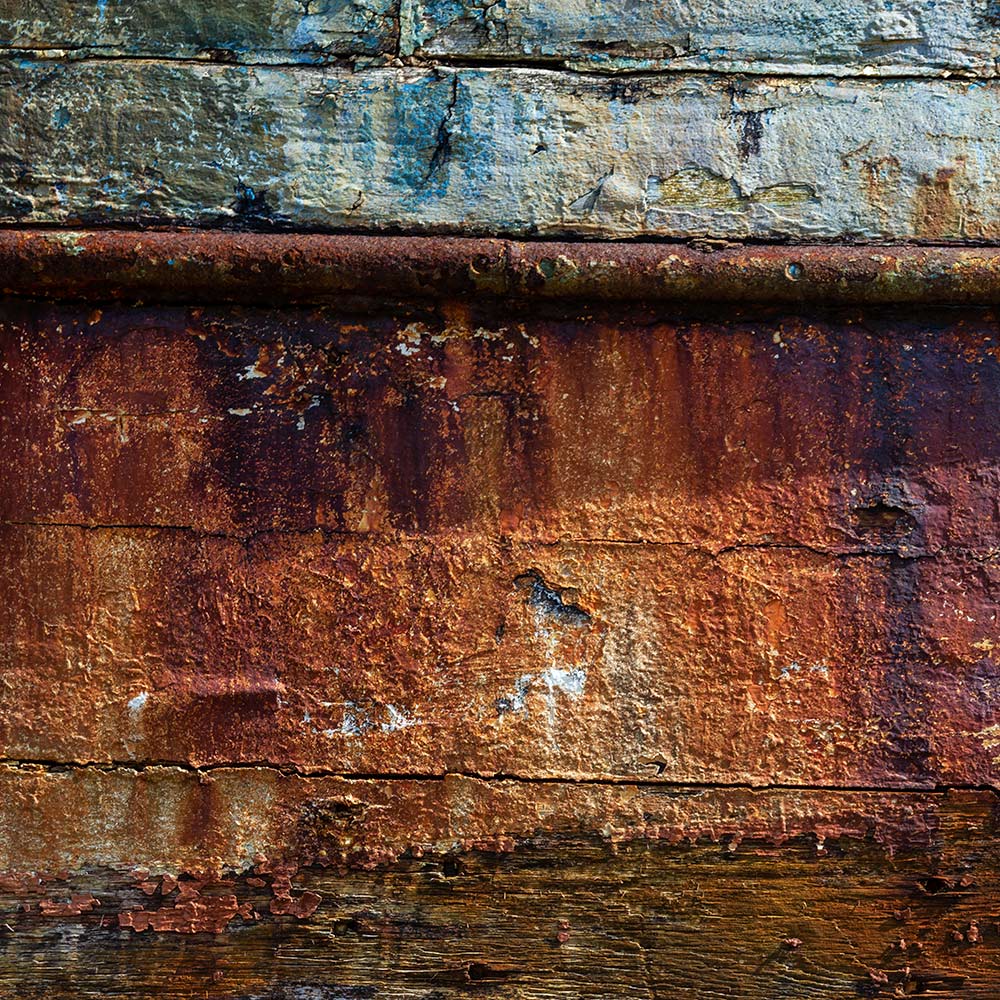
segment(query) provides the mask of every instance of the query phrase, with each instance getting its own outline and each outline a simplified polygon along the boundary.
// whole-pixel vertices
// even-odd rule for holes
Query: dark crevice
[[[760,236],[702,233],[675,235],[652,233],[618,236],[569,229],[559,232],[526,234],[502,230],[477,228],[474,224],[444,225],[326,226],[303,222],[254,220],[254,224],[220,226],[215,220],[201,220],[129,216],[110,219],[92,219],[85,222],[56,224],[43,221],[0,221],[0,231],[31,234],[152,233],[181,236],[213,235],[246,236],[280,234],[352,238],[365,237],[402,237],[433,242],[442,237],[458,237],[465,243],[480,242],[503,255],[503,273],[510,273],[511,248],[573,243],[585,247],[621,247],[640,246],[685,247],[710,255],[717,252],[747,248],[776,248],[880,250],[908,255],[934,249],[954,251],[998,251],[1000,240],[968,238],[950,240],[916,238],[909,240],[871,238],[847,232],[833,236],[811,236],[807,239],[797,238],[778,232]],[[35,296],[17,296],[5,290],[4,296],[31,298]],[[120,304],[120,298],[110,297],[107,301]],[[968,306],[970,301],[962,299],[962,306]]]
[[[0,758],[0,767],[57,773],[92,771],[99,773],[132,772],[137,774],[156,769],[172,769],[203,777],[225,770],[269,770],[285,777],[306,779],[333,778],[348,781],[443,782],[451,778],[465,778],[490,783],[505,782],[534,785],[565,786],[569,785],[638,787],[685,792],[740,791],[763,793],[776,791],[860,794],[945,794],[951,792],[987,792],[1000,797],[1000,787],[985,783],[893,782],[870,785],[826,783],[690,781],[630,776],[528,775],[499,771],[452,770],[439,772],[358,772],[296,766],[259,760],[198,765],[168,759],[156,760],[60,761],[48,759]]]
[[[428,182],[438,173],[446,169],[451,159],[452,151],[452,142],[451,123],[458,100],[458,75],[451,75],[451,92],[449,101],[438,127],[435,139],[435,145],[424,181]]]
[[[904,551],[894,544],[881,544],[852,547],[826,547],[799,541],[763,541],[730,543],[716,548],[690,541],[671,539],[623,538],[596,536],[570,536],[544,541],[525,535],[522,542],[544,548],[552,548],[564,545],[648,546],[652,548],[679,548],[703,554],[714,560],[735,552],[762,550],[805,552],[829,559],[886,558],[905,560],[932,559],[944,554],[965,555],[975,559],[991,555],[995,550],[990,545],[979,549],[968,546],[945,545],[932,548],[908,548]],[[74,529],[84,531],[155,531],[188,533],[200,538],[229,539],[246,543],[258,537],[307,536],[318,534],[331,537],[372,537],[372,533],[324,526],[259,528],[246,530],[221,531],[170,523],[99,523],[64,521],[0,520],[0,527]],[[549,588],[534,569],[515,578],[515,586],[528,589],[528,602],[539,609],[558,609],[562,600],[558,588]],[[583,623],[590,615],[579,606],[562,604],[562,613],[576,623]],[[432,539],[438,537],[434,531],[405,533],[411,537]],[[483,534],[485,544],[495,540],[494,536]]]
[[[606,79],[641,77],[652,79],[682,76],[710,78],[753,77],[786,78],[790,80],[823,79],[877,83],[882,80],[925,82],[939,80],[960,84],[972,80],[993,80],[998,74],[959,67],[943,67],[921,72],[912,67],[881,66],[875,75],[860,68],[846,72],[840,64],[804,66],[798,65],[778,66],[772,63],[758,70],[750,63],[733,58],[719,58],[719,68],[705,68],[662,61],[654,67],[641,56],[623,57],[625,67],[611,68],[605,61],[588,68],[585,55],[564,54],[549,56],[524,55],[510,52],[494,55],[416,54],[400,58],[398,53],[362,51],[317,56],[314,50],[260,49],[261,53],[276,52],[276,59],[240,58],[238,53],[225,49],[202,49],[202,56],[159,53],[125,54],[109,46],[106,52],[96,45],[66,44],[47,46],[0,46],[0,58],[34,59],[43,62],[65,61],[65,53],[79,54],[71,61],[76,64],[117,62],[186,64],[196,66],[236,66],[255,69],[292,70],[323,73],[333,68],[353,69],[357,60],[384,60],[383,65],[391,66],[393,60],[413,68],[496,69],[532,70]],[[638,65],[628,67],[629,59]]]

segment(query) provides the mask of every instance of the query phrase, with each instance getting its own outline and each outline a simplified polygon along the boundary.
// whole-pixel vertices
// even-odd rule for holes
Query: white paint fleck
[[[541,672],[540,678],[546,685],[550,693],[557,691],[564,693],[574,700],[583,694],[587,676],[585,669],[581,668],[564,669],[551,667]]]
[[[340,728],[340,734],[346,736],[362,736],[373,727],[367,713],[354,702],[349,701],[344,703],[344,713]]]
[[[145,706],[149,697],[148,692],[143,691],[128,701],[127,706],[130,712],[133,716],[137,716]]]
[[[391,704],[386,706],[389,718],[387,722],[382,723],[381,728],[384,732],[392,732],[410,727],[419,723],[418,719],[408,715],[403,711]]]
[[[513,691],[497,700],[497,709],[501,716],[509,712],[522,712],[527,709],[529,692],[534,688],[544,688],[541,693],[551,723],[555,722],[555,711],[559,695],[563,695],[574,701],[584,693],[587,676],[586,669],[579,667],[566,669],[558,667],[549,667],[537,674],[522,674],[515,682]]]
[[[235,416],[244,417],[248,415],[252,412],[250,408],[229,408],[228,413]]]
[[[254,362],[254,363],[246,367],[242,373],[237,376],[241,380],[266,378],[266,373],[257,368],[258,362]]]

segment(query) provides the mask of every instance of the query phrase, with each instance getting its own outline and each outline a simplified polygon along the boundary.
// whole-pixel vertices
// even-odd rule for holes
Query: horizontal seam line
[[[727,543],[717,548],[681,539],[658,539],[581,536],[566,536],[551,540],[534,538],[528,535],[515,539],[485,533],[469,532],[465,537],[482,539],[486,541],[515,541],[539,547],[581,544],[687,548],[717,558],[737,551],[754,550],[784,550],[808,552],[822,557],[835,558],[896,557],[907,560],[931,559],[941,554],[989,555],[1000,549],[989,546],[981,547],[946,545],[932,548],[893,546],[849,547],[824,547],[810,543],[791,541],[759,541]],[[435,539],[454,532],[418,532],[399,529],[384,533],[367,532],[320,526],[294,528],[272,527],[230,532],[208,530],[186,525],[160,524],[68,522],[1,520],[0,528],[48,528],[87,531],[140,531],[188,533],[196,537],[248,542],[263,536],[308,536],[316,534],[346,539],[358,538],[396,540],[400,536],[416,539]]]
[[[51,773],[92,771],[100,773],[119,771],[140,774],[152,770],[176,770],[196,776],[206,776],[225,770],[261,770],[275,772],[286,777],[306,779],[330,778],[351,781],[441,782],[456,777],[491,783],[504,783],[561,786],[577,785],[615,787],[640,787],[654,789],[703,792],[718,791],[745,791],[759,793],[776,791],[860,794],[944,794],[950,792],[989,792],[1000,795],[999,787],[986,783],[943,783],[935,782],[864,785],[855,784],[774,782],[705,782],[623,776],[570,777],[566,776],[535,776],[504,772],[493,773],[470,770],[434,772],[359,772],[293,767],[265,761],[235,762],[196,765],[180,761],[163,760],[143,761],[57,761],[45,759],[11,758],[0,760],[0,767],[29,769],[42,768]]]
[[[758,69],[734,59],[731,66],[717,68],[662,65],[614,70],[604,65],[586,66],[587,55],[518,59],[509,55],[479,57],[442,54],[397,57],[389,50],[331,52],[327,58],[311,60],[305,57],[308,50],[262,48],[258,51],[292,54],[302,50],[303,60],[287,59],[277,61],[206,58],[167,54],[103,54],[95,47],[54,44],[50,46],[0,46],[0,58],[33,57],[40,63],[84,64],[109,62],[171,64],[218,68],[287,69],[319,72],[340,68],[359,73],[369,70],[414,68],[432,70],[436,68],[502,70],[532,70],[611,79],[630,77],[667,78],[678,76],[715,77],[747,76],[797,80],[826,79],[877,83],[886,80],[896,81],[961,83],[995,79],[1000,75],[994,70],[945,67],[924,72],[915,67],[880,67],[874,73],[857,70],[838,73],[835,62],[828,67],[812,66],[796,71],[793,63],[786,67],[774,64]],[[350,69],[355,60],[386,60],[363,70]],[[54,57],[49,53],[88,53],[78,58]],[[656,61],[654,57],[628,56],[623,59]]]

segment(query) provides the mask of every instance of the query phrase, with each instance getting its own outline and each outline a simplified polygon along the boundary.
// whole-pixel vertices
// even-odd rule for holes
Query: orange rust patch
[[[960,162],[956,166],[939,168],[933,176],[923,174],[918,181],[914,214],[914,225],[917,236],[924,239],[939,239],[958,238],[965,235],[966,213],[956,184],[963,174],[965,165]]]

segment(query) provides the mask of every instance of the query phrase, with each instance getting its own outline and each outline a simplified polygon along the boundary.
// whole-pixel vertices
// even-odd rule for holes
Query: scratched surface
[[[132,223],[139,221],[256,227],[331,227],[383,231],[633,236],[950,241],[994,239],[997,234],[1000,100],[996,87],[962,81],[758,77],[740,81],[715,75],[612,77],[517,68],[475,69],[378,68],[362,72],[330,68],[248,67],[114,60],[66,64],[43,60],[0,64],[0,107],[8,125],[0,137],[0,221],[15,223]]]

